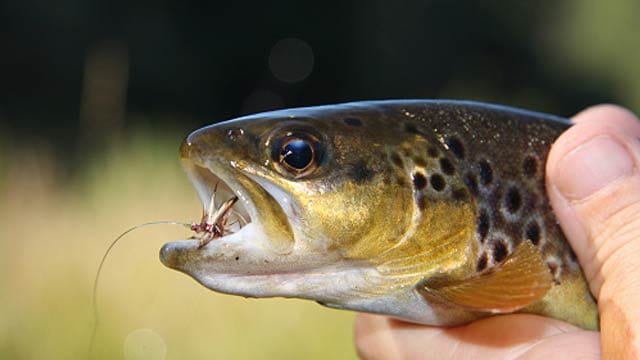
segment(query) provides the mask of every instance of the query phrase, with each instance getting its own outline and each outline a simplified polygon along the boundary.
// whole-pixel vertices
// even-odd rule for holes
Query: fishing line
[[[131,232],[138,229],[152,225],[166,224],[167,225],[179,225],[187,228],[188,229],[192,229],[192,224],[175,221],[154,221],[133,226],[116,237],[106,250],[99,264],[94,281],[92,295],[93,317],[94,323],[89,345],[88,358],[91,358],[93,350],[95,338],[97,333],[99,316],[97,298],[97,293],[100,276],[107,257],[116,244],[125,236]]]

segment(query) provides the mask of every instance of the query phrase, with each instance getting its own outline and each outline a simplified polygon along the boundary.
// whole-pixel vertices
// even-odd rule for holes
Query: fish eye
[[[307,140],[298,138],[293,138],[283,143],[280,153],[280,163],[293,172],[302,172],[308,168],[314,161],[315,153],[313,146]]]
[[[296,128],[285,131],[280,130],[272,139],[270,148],[271,158],[275,167],[279,172],[299,178],[308,176],[314,173],[324,161],[325,157],[325,147],[320,139],[323,138],[312,129],[302,128]]]

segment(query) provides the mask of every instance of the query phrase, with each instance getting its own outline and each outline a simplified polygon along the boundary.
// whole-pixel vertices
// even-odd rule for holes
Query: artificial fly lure
[[[89,351],[89,358],[92,354],[96,335],[97,335],[99,315],[97,299],[98,287],[101,273],[107,258],[117,243],[123,238],[130,233],[141,228],[153,225],[178,225],[189,229],[195,233],[190,239],[198,239],[201,248],[213,240],[221,237],[234,231],[230,228],[237,222],[246,222],[241,215],[233,211],[233,205],[237,202],[238,197],[234,196],[220,204],[220,206],[216,206],[216,202],[217,184],[211,196],[209,207],[204,213],[200,223],[193,222],[189,223],[174,221],[154,221],[136,225],[124,231],[113,240],[105,251],[98,266],[94,280],[92,294],[92,300],[94,323],[90,340]],[[230,214],[235,214],[238,219],[234,223],[229,223]]]
[[[201,221],[199,224],[195,223],[191,224],[190,229],[200,236],[198,237],[200,241],[199,248],[203,247],[213,240],[224,236],[231,231],[226,227],[236,224],[234,223],[228,224],[229,216],[233,213],[232,209],[234,205],[238,200],[238,196],[234,196],[224,202],[216,209],[216,204],[217,184],[216,184],[209,203],[209,209],[204,213]],[[240,219],[236,220],[246,223],[243,217],[238,213],[235,214]]]

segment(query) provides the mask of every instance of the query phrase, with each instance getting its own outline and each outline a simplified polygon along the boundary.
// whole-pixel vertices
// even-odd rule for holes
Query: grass
[[[92,327],[91,286],[100,257],[110,241],[129,226],[148,221],[162,219],[189,221],[201,215],[199,201],[179,166],[176,155],[181,135],[163,136],[140,132],[127,140],[119,142],[102,156],[92,158],[81,175],[63,183],[56,177],[56,163],[44,149],[19,149],[0,157],[5,171],[0,176],[0,307],[0,359],[62,359],[85,358]],[[353,313],[328,309],[307,301],[276,299],[250,300],[211,292],[183,274],[165,268],[158,260],[158,250],[164,242],[184,237],[187,231],[179,227],[157,226],[139,230],[123,240],[107,260],[99,290],[100,326],[97,335],[95,359],[158,359],[166,351],[166,359],[347,359],[355,357],[352,342]]]

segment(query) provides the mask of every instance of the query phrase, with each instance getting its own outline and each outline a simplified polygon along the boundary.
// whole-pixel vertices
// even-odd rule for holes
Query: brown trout
[[[512,108],[466,101],[401,100],[364,102],[281,110],[247,116],[205,127],[190,134],[181,147],[181,160],[204,205],[206,219],[224,202],[229,208],[215,216],[226,220],[214,237],[171,242],[161,247],[160,258],[166,266],[186,273],[211,290],[249,297],[290,297],[311,299],[329,307],[384,314],[408,321],[432,325],[454,326],[495,314],[522,312],[557,318],[587,329],[598,329],[597,308],[578,263],[553,215],[545,191],[544,165],[551,143],[571,124],[564,118]],[[221,233],[226,223],[235,228]]]

